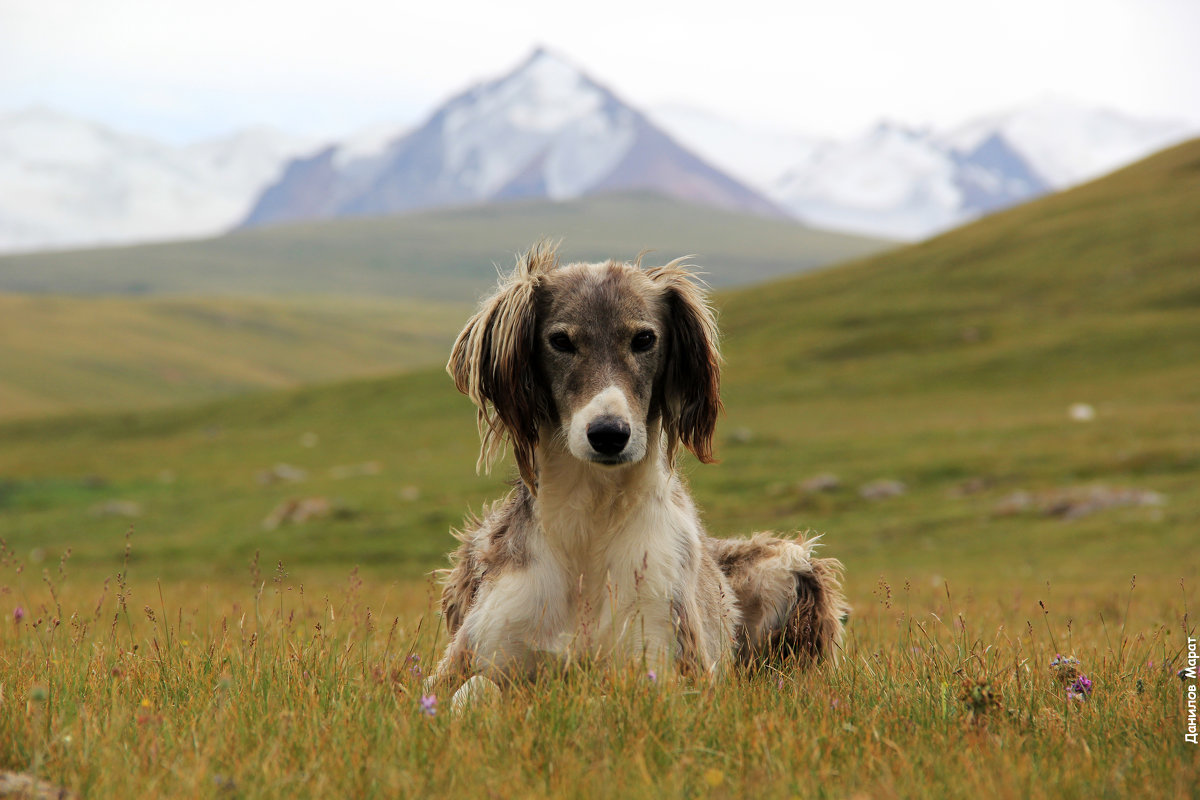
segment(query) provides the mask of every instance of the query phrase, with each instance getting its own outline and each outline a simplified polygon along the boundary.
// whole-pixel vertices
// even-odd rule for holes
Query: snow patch
[[[334,164],[337,168],[344,168],[355,162],[367,160],[374,160],[384,156],[392,144],[403,138],[405,131],[401,125],[393,123],[381,123],[361,130],[342,141],[336,147],[333,158]]]

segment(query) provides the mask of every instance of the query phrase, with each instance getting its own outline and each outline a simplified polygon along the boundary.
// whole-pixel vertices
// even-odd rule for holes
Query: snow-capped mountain
[[[312,146],[312,142],[265,129],[251,129],[230,136],[185,147],[171,146],[41,108],[0,115],[0,252],[164,239],[211,234],[227,230],[245,215],[258,192],[277,176],[285,160]]]
[[[920,130],[883,122],[858,137],[835,142],[777,135],[772,138],[701,113],[668,109],[655,111],[655,118],[677,138],[686,141],[711,162],[743,178],[801,220],[816,226],[902,239],[917,239],[954,227],[979,216],[1094,178],[1198,133],[1197,127],[1176,121],[1145,120],[1102,109],[1091,108],[1059,98],[1045,98],[1011,111],[974,120],[947,131]]]
[[[247,226],[324,217],[387,213],[527,197],[566,199],[603,191],[646,190],[732,210],[782,216],[783,212],[757,192],[711,166],[677,144],[643,115],[565,60],[540,48],[508,75],[470,88],[435,110],[425,123],[374,148],[357,149],[351,144],[336,145],[290,163],[279,181],[267,189],[246,219]]]

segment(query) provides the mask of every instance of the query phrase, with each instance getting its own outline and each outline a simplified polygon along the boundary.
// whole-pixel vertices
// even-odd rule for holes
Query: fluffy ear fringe
[[[667,436],[667,456],[673,464],[676,447],[681,443],[703,463],[713,463],[712,444],[717,418],[721,411],[719,334],[714,312],[707,300],[706,286],[696,275],[685,256],[658,267],[646,268],[646,275],[663,288],[669,313],[669,353],[663,388],[664,415],[663,426]]]
[[[534,340],[536,323],[536,292],[543,277],[558,266],[556,245],[546,240],[541,240],[519,258],[512,272],[503,277],[495,293],[484,301],[456,339],[446,368],[459,391],[467,395],[477,407],[477,424],[482,443],[476,471],[488,472],[501,453],[506,439],[510,442],[522,480],[536,493],[535,449],[538,439],[538,427],[546,412],[533,373]]]

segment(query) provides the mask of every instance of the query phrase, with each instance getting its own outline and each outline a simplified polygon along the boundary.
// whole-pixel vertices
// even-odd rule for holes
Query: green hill
[[[199,401],[258,389],[291,387],[316,382],[387,373],[441,362],[471,304],[365,297],[93,297],[0,294],[0,418],[28,417],[82,410],[131,409]]]
[[[1107,597],[1137,572],[1139,582],[1196,580],[1195,534],[1200,524],[1200,144],[1193,141],[1091,184],[978,222],[934,240],[845,266],[718,296],[728,361],[717,466],[687,466],[709,527],[719,535],[760,528],[816,528],[849,566],[851,594],[863,602],[875,581],[969,579],[975,588],[1082,590]],[[20,557],[54,558],[69,545],[79,565],[111,570],[131,522],[139,568],[164,576],[241,570],[257,550],[267,565],[283,559],[295,571],[360,564],[382,573],[416,575],[440,563],[462,514],[502,491],[503,475],[476,478],[474,413],[438,369],[403,376],[236,398],[202,407],[9,423],[0,427],[0,535]],[[1067,520],[1039,499],[1046,493],[1102,487],[1142,491],[1152,504],[1128,503]],[[263,518],[288,497],[326,497],[333,513],[312,522],[264,530]],[[865,499],[857,489],[875,479],[899,479],[907,492],[885,500]],[[302,483],[255,477],[279,462],[307,470]],[[826,491],[801,488],[800,481],[825,471],[838,475],[839,485]],[[1071,403],[1090,403],[1096,418],[1080,423],[1067,415]],[[126,518],[129,507],[103,505],[114,500],[138,503],[139,516]]]
[[[209,240],[68,252],[0,257],[0,291],[22,293],[247,295],[325,293],[473,301],[495,281],[495,264],[508,269],[514,256],[540,236],[564,239],[563,254],[574,261],[633,256],[646,248],[670,257],[695,253],[715,285],[745,284],[853,258],[890,246],[881,240],[810,229],[792,222],[737,214],[682,203],[652,195],[607,195],[560,203],[529,201],[380,218],[359,218],[246,230]]]

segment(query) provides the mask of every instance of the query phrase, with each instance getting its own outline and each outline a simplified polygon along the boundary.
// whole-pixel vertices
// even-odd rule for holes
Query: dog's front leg
[[[433,672],[427,679],[424,685],[425,691],[430,692],[439,687],[449,684],[456,684],[467,678],[473,672],[473,654],[466,642],[466,638],[461,627],[452,637],[447,647]]]
[[[466,668],[465,674],[482,674],[502,685],[508,681],[531,678],[541,669],[555,669],[561,662],[559,639],[566,626],[568,599],[560,581],[550,579],[544,572],[531,574],[529,570],[513,570],[484,583],[478,597],[456,632],[443,660],[449,670]]]

